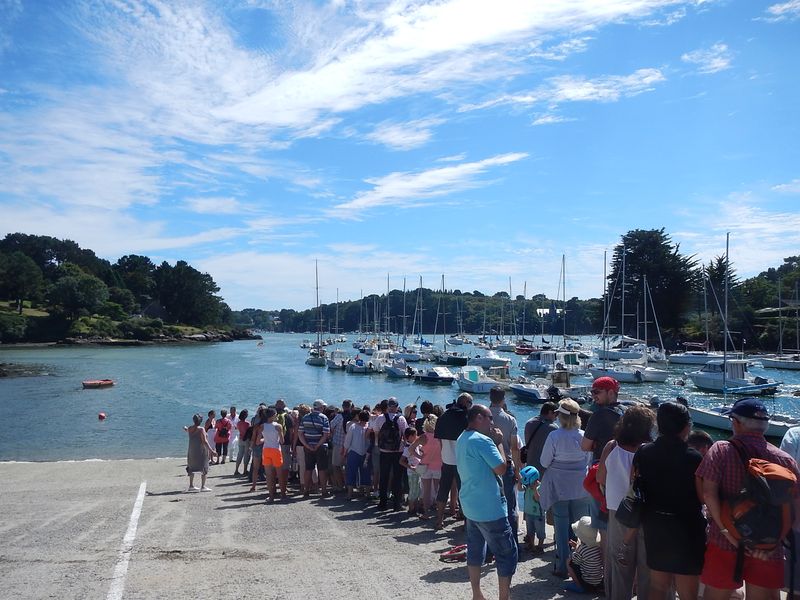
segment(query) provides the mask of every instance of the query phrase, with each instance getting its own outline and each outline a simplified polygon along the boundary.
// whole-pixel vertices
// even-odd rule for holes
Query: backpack
[[[228,438],[229,436],[229,430],[227,426],[227,424],[219,429],[219,434],[221,438]]]
[[[787,537],[794,519],[793,504],[796,493],[797,479],[793,471],[783,466],[764,459],[748,457],[743,445],[737,440],[728,441],[740,456],[745,473],[745,477],[741,489],[732,496],[722,500],[721,520],[723,525],[738,542],[736,566],[734,572],[734,579],[738,582],[742,582],[742,568],[746,549],[772,551]]]
[[[400,414],[396,415],[394,419],[391,419],[389,414],[386,414],[384,422],[379,430],[378,439],[378,447],[382,450],[394,452],[400,451],[401,443],[401,439],[398,421]]]

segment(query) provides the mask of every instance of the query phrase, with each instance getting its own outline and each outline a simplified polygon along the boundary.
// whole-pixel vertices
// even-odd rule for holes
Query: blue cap
[[[765,421],[769,420],[769,415],[765,405],[760,399],[752,397],[737,400],[731,409],[730,413],[742,417]]]

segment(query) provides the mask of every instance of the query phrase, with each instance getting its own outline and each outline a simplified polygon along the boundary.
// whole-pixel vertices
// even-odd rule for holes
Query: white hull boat
[[[668,362],[671,364],[680,364],[703,365],[712,360],[723,360],[723,354],[715,352],[697,351],[688,351],[686,352],[676,353],[668,356]]]
[[[415,372],[413,377],[415,382],[439,385],[451,385],[455,378],[453,374],[448,368],[435,366],[425,369],[420,369]]]
[[[614,367],[602,368],[590,368],[589,370],[593,378],[608,376],[613,378],[621,383],[636,383],[655,382],[662,383],[666,381],[668,375],[667,371],[650,367],[623,365],[612,366]]]
[[[385,366],[384,371],[388,378],[408,378],[414,375],[414,369],[406,364],[408,363],[401,359],[399,360],[393,360],[390,364]]]
[[[543,403],[551,399],[548,390],[548,385],[541,383],[529,383],[517,382],[509,385],[509,389],[516,397],[520,401],[536,403]]]
[[[461,369],[456,380],[459,389],[466,392],[481,394],[489,393],[491,389],[499,385],[499,381],[487,376],[481,367],[473,366],[464,366]]]
[[[345,370],[350,357],[342,350],[336,349],[329,353],[326,359],[326,365],[329,370]]]
[[[468,366],[478,366],[483,368],[500,367],[505,367],[510,366],[511,360],[510,358],[504,358],[499,356],[495,351],[490,350],[481,355],[477,355],[469,359],[467,363]]]
[[[707,391],[740,395],[767,395],[776,393],[780,382],[760,377],[755,377],[747,371],[747,361],[742,359],[731,359],[726,361],[722,360],[714,360],[707,363],[699,370],[687,374],[697,388]]]
[[[689,410],[694,424],[726,431],[732,431],[732,426],[729,417],[731,406],[717,406],[702,408],[690,405]],[[800,420],[795,418],[781,415],[773,415],[770,419],[766,435],[770,437],[782,438],[788,429],[795,426],[800,425]]]
[[[771,368],[789,370],[800,370],[800,355],[778,355],[770,357],[763,357],[760,359],[762,364],[765,368]]]

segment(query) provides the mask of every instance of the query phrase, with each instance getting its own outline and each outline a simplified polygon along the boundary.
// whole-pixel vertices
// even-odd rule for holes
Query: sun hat
[[[742,417],[765,421],[769,421],[769,415],[765,405],[760,399],[749,397],[736,401],[730,411],[730,413]]]
[[[558,407],[555,412],[569,416],[575,416],[579,414],[580,408],[578,404],[573,400],[564,400],[560,402]]]
[[[592,390],[604,390],[618,392],[620,388],[619,382],[615,379],[611,377],[607,376],[603,376],[598,378],[593,381],[592,386]]]
[[[319,399],[318,399],[314,401],[313,405],[313,409],[316,410],[321,410],[327,407],[327,405],[323,400]]]
[[[591,516],[583,516],[571,526],[575,534],[581,542],[581,543],[591,547],[599,544],[597,538],[598,530],[591,526]]]

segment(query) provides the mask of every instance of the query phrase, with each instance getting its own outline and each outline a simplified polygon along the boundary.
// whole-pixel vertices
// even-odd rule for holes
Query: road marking
[[[128,527],[121,546],[118,559],[116,564],[112,578],[112,583],[107,596],[107,600],[122,600],[126,576],[134,541],[136,534],[138,522],[140,516],[146,488],[146,482],[142,482],[132,511]]]

